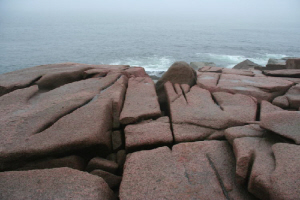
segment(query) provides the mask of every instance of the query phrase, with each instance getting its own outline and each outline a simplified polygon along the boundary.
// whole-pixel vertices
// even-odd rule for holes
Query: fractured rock
[[[282,96],[277,97],[273,100],[273,104],[274,104],[280,107],[285,108],[292,108],[296,109],[300,107],[300,84],[296,84],[298,85],[293,86]]]
[[[117,79],[119,75],[112,74],[100,79],[90,79],[67,84],[48,92],[37,94],[38,90],[37,86],[32,86],[28,88],[17,90],[1,97],[0,100],[1,104],[0,109],[3,116],[0,120],[0,125],[1,132],[0,136],[2,144],[0,150],[0,165],[2,166],[3,162],[18,160],[23,160],[33,156],[43,156],[51,154],[58,154],[98,145],[98,149],[104,153],[110,151],[111,145],[111,139],[110,138],[112,113],[111,108],[111,99],[94,98],[89,104],[88,102],[103,89],[111,85]]]
[[[89,199],[93,200],[98,198],[110,200],[111,199],[115,199],[113,192],[102,178],[80,171],[68,168],[58,168],[54,169],[35,170],[27,171],[12,171],[0,173],[0,196],[2,200],[19,199]]]
[[[243,187],[236,184],[234,177],[234,166],[235,162],[233,154],[227,142],[215,141],[204,141],[206,142],[183,143],[174,146],[172,151],[166,147],[162,147],[147,151],[141,151],[130,154],[127,158],[125,165],[124,173],[120,188],[120,199],[162,199],[164,198],[171,199],[255,199]]]
[[[128,87],[124,104],[123,109],[120,115],[120,122],[123,124],[128,124],[137,122],[138,120],[156,118],[160,116],[161,114],[160,108],[155,90],[154,84],[150,77],[131,77],[128,83]]]
[[[253,77],[245,76],[230,74],[220,74],[219,76],[215,75],[206,75],[206,72],[198,76],[197,82],[198,86],[207,89],[211,92],[221,91],[226,92],[233,93],[237,93],[251,96],[255,97],[259,102],[263,100],[271,101],[276,97],[284,94],[293,84],[292,82],[280,78],[270,77]]]
[[[165,85],[166,89],[169,99],[170,111],[172,123],[176,124],[180,124],[184,123],[196,125],[214,129],[223,129],[232,126],[242,125],[250,121],[254,121],[256,116],[256,101],[251,97],[243,95],[234,95],[227,93],[215,93],[213,94],[218,104],[215,103],[209,91],[208,91],[197,86],[192,87],[190,91],[184,95],[178,95],[178,98],[174,98],[175,90],[171,83],[167,82]],[[244,110],[247,112],[238,112],[239,108]]]
[[[232,145],[233,145],[233,141],[237,138],[248,137],[263,137],[264,133],[265,135],[267,131],[261,128],[260,127],[258,124],[248,124],[250,125],[232,127],[225,130],[225,136],[228,142]]]
[[[300,144],[300,111],[277,111],[265,115],[265,117],[261,120],[260,125],[261,127],[274,132],[282,136],[295,141],[296,144]]]
[[[170,128],[170,124],[167,116],[163,118],[167,118],[167,122],[163,122],[159,120],[151,121],[146,121],[138,124],[128,125],[126,126],[125,131],[125,147],[127,151],[132,151],[140,149],[151,148],[159,146],[168,145],[172,144],[173,140],[172,133]]]

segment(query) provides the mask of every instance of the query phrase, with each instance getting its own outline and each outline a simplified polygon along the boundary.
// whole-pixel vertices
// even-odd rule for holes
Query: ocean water
[[[258,64],[265,65],[269,58],[300,57],[300,23],[278,22],[263,23],[252,21],[247,22],[239,21],[213,20],[189,17],[170,17],[123,15],[105,15],[100,13],[46,14],[21,13],[9,15],[0,15],[0,73],[4,73],[38,65],[66,62],[73,62],[93,64],[126,64],[145,67],[147,71],[159,71],[166,70],[175,61],[182,60],[188,62],[206,61],[215,63],[219,66],[232,67],[245,59],[249,59]]]

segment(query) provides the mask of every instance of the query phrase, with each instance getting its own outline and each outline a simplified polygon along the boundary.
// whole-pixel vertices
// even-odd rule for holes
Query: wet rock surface
[[[300,114],[298,60],[294,59],[286,64],[287,69],[268,71],[268,68],[258,70],[252,69],[259,67],[247,61],[241,65],[243,69],[227,69],[204,63],[197,63],[200,67],[196,73],[187,63],[181,62],[173,65],[171,72],[166,72],[156,86],[142,67],[131,67],[127,65],[90,65],[74,63],[67,63],[39,66],[0,75],[0,199],[228,199],[298,199],[300,195],[300,149]]]

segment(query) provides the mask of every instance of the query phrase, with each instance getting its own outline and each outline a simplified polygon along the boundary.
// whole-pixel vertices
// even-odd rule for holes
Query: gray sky
[[[0,0],[0,11],[3,13],[28,12],[34,13],[50,13],[54,12],[59,13],[79,12],[84,13],[90,12],[94,13],[115,14],[121,14],[130,13],[149,15],[190,16],[209,17],[236,18],[240,19],[249,18],[276,20],[290,20],[295,21],[300,19],[300,0]]]

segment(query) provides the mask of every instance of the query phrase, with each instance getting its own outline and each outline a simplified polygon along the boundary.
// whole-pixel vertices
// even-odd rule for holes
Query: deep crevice
[[[208,155],[207,153],[206,156],[208,160],[210,165],[214,171],[221,186],[223,193],[225,196],[227,200],[230,200],[230,198],[223,182],[220,175],[217,170],[215,166],[214,165],[214,164]]]
[[[180,85],[181,91],[182,89],[182,94],[185,99],[186,103],[188,104],[188,102],[185,91],[184,90],[182,87],[182,85]]]
[[[224,108],[220,105],[219,104],[219,103],[216,99],[212,93],[211,94],[212,99],[217,106],[223,111],[224,111]]]
[[[216,86],[218,86],[220,80],[222,75],[222,73],[220,73],[218,77],[218,79],[216,83]]]
[[[256,121],[260,121],[261,105],[260,103],[257,103],[256,117]]]

